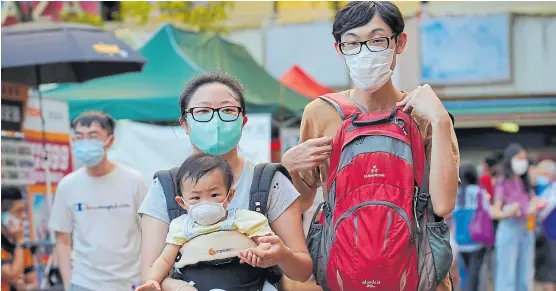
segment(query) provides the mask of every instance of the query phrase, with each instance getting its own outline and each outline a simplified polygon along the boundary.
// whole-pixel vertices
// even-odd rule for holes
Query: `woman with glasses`
[[[243,127],[248,120],[246,113],[243,86],[234,78],[223,72],[208,72],[194,78],[186,87],[180,97],[179,105],[181,110],[180,123],[189,136],[196,152],[203,152],[216,155],[222,155],[232,168],[236,195],[230,203],[230,208],[249,209],[250,189],[254,174],[255,162],[239,155],[238,147]],[[268,267],[278,265],[289,278],[299,281],[306,281],[311,275],[312,267],[306,244],[302,226],[299,194],[290,181],[282,173],[277,173],[273,178],[267,205],[267,217],[277,237],[270,244],[268,251],[258,255],[263,257],[259,267]],[[142,272],[145,277],[145,273],[162,252],[169,226],[169,217],[164,192],[157,177],[153,182],[139,212],[141,216],[142,234]],[[167,278],[161,283],[162,290],[174,291],[197,290],[181,281]],[[277,288],[267,283],[262,291],[273,291]]]

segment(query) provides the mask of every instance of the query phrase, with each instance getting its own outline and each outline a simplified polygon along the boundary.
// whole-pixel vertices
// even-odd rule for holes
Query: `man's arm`
[[[13,259],[11,263],[2,264],[1,268],[1,272],[2,278],[10,282],[15,282],[20,279],[23,274],[24,270],[24,256],[25,256],[23,247],[17,247],[14,252]]]
[[[317,173],[316,169],[329,158],[332,150],[332,138],[328,137],[323,137],[317,133],[313,119],[314,110],[310,103],[305,109],[302,118],[300,128],[300,139],[299,144],[289,149],[282,157],[282,163],[290,173],[293,185],[300,194],[301,211],[303,213],[309,209],[312,205],[316,195],[320,177]]]
[[[459,155],[454,156],[454,142],[456,142],[455,133],[452,122],[446,110],[431,121],[432,139],[431,143],[430,166],[429,191],[432,199],[433,207],[435,214],[442,217],[448,215],[453,211],[457,194],[459,166]]]
[[[38,282],[37,273],[34,271],[33,271],[25,274],[24,279],[24,281],[26,285],[27,290],[33,290],[38,288]]]
[[[300,194],[300,207],[302,213],[306,212],[312,205],[314,201],[317,192],[317,188],[315,185],[314,187],[307,185],[298,172],[291,171],[290,174],[292,178],[292,183],[296,189]]]
[[[71,282],[71,255],[72,251],[71,238],[71,234],[62,232],[56,232],[56,253],[59,267],[66,290],[68,290]]]

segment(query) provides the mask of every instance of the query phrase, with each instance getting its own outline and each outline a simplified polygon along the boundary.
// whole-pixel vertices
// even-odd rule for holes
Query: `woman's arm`
[[[142,235],[141,262],[141,273],[142,281],[146,281],[149,274],[150,267],[162,253],[166,243],[165,240],[170,226],[165,222],[147,215],[143,213],[141,220]],[[176,289],[183,285],[184,281],[177,280],[167,277],[162,282],[161,286],[164,291],[176,291]]]
[[[166,245],[161,255],[157,258],[148,271],[148,275],[145,281],[148,280],[153,280],[160,283],[166,278],[171,270],[176,257],[181,247],[182,246],[171,244],[166,244]]]
[[[302,282],[306,281],[311,277],[312,271],[312,262],[307,247],[302,225],[301,214],[301,208],[299,199],[298,199],[290,205],[270,226],[276,234],[283,242],[286,248],[284,254],[278,259],[277,264],[290,279]]]
[[[168,224],[162,221],[147,215],[142,215],[141,220],[141,224],[142,232],[141,236],[142,240],[141,255],[141,271],[142,281],[146,281],[151,267],[164,250],[166,244],[165,239],[167,235],[169,228]]]
[[[490,213],[492,218],[500,220],[509,218],[520,215],[519,214],[520,210],[517,204],[514,204],[511,209],[510,209],[506,211],[503,210],[503,204],[502,200],[497,199],[492,206],[491,211]]]

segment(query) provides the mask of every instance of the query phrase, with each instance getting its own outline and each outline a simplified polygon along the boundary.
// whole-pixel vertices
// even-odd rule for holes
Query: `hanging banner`
[[[23,118],[23,102],[19,101],[8,100],[2,99],[1,102],[1,131],[9,131],[20,132],[21,130]]]
[[[47,226],[49,217],[47,204],[46,167],[45,154],[48,154],[51,187],[54,194],[56,186],[62,178],[73,171],[71,152],[71,131],[68,106],[66,102],[44,98],[41,106],[38,97],[34,96],[29,98],[25,107],[25,119],[23,124],[24,142],[29,150],[33,168],[27,172],[27,200],[29,212],[29,218],[30,238],[32,242],[41,243],[52,242]],[[41,110],[44,117],[44,136],[41,118]]]
[[[42,104],[42,113],[45,119],[45,134],[43,138],[41,115],[41,108],[37,97],[30,97],[25,110],[24,135],[24,139],[30,146],[34,163],[34,169],[28,178],[34,185],[45,185],[45,169],[46,165],[45,156],[45,150],[48,155],[50,167],[51,179],[52,184],[55,185],[66,175],[73,171],[70,147],[71,141],[69,115],[67,103],[62,101],[44,98]]]

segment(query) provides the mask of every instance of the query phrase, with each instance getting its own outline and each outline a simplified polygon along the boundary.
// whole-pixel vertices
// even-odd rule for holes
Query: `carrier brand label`
[[[226,253],[227,252],[231,252],[232,250],[232,248],[218,249],[216,250],[212,248],[211,247],[208,251],[209,255],[214,256],[218,254]]]

